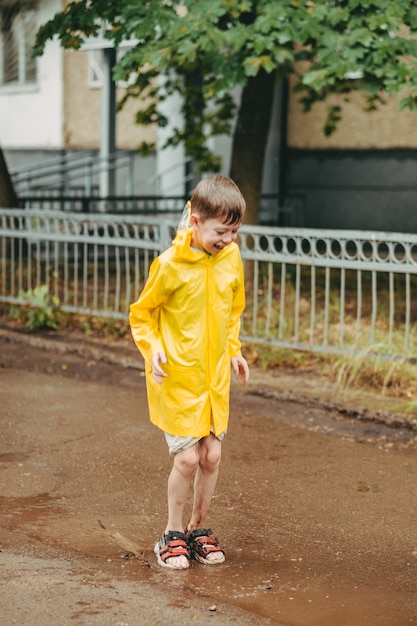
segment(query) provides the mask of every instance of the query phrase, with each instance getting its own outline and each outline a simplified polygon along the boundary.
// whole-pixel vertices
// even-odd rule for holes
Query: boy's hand
[[[233,371],[238,380],[241,385],[246,385],[249,379],[250,372],[249,371],[249,367],[247,362],[245,358],[241,356],[231,357],[231,363]]]
[[[153,356],[151,361],[152,373],[153,378],[160,384],[162,383],[164,377],[168,376],[167,375],[162,368],[161,364],[167,363],[167,359],[164,351],[162,351],[157,353]]]

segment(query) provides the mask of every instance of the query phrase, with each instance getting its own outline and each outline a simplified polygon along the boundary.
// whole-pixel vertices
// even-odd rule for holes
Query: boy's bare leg
[[[168,481],[168,520],[166,528],[164,532],[173,531],[184,532],[183,517],[183,513],[189,492],[192,478],[198,464],[198,458],[197,443],[190,448],[181,451],[174,456],[174,463]],[[184,556],[176,556],[169,559],[170,564],[176,568],[180,569],[188,567],[188,559]]]
[[[221,457],[221,442],[212,434],[200,440],[198,444],[199,461],[194,481],[194,503],[190,521],[187,526],[187,530],[192,530],[204,527],[204,523],[210,506],[217,482]],[[213,552],[207,556],[207,559],[213,561],[224,558],[222,552]]]

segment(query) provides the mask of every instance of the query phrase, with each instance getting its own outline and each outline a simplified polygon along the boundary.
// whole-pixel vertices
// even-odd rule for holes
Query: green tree
[[[184,120],[182,127],[174,129],[168,141],[171,146],[184,142],[186,154],[191,157],[201,172],[214,171],[220,167],[218,158],[208,148],[208,139],[212,136],[233,132],[231,175],[240,186],[247,200],[249,224],[257,222],[266,141],[269,130],[274,89],[276,84],[292,76],[305,110],[332,94],[340,94],[340,104],[329,106],[324,132],[330,135],[340,118],[344,99],[353,91],[361,90],[364,94],[364,106],[371,110],[381,104],[386,95],[402,91],[401,107],[417,110],[417,0],[141,0],[77,0],[39,29],[35,51],[42,55],[46,41],[57,35],[65,48],[79,48],[86,37],[102,33],[117,46],[124,39],[134,39],[136,43],[114,68],[117,79],[137,78],[127,90],[124,100],[133,97],[150,98],[148,107],[137,114],[137,122],[143,124],[154,123],[164,126],[168,122],[158,106],[161,101],[178,92],[182,95]],[[231,96],[236,87],[241,87],[241,97],[237,106]]]

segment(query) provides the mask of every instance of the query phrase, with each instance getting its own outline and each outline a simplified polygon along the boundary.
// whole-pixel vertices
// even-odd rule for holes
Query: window
[[[95,88],[101,88],[103,83],[103,77],[102,62],[101,57],[102,53],[101,50],[94,50],[89,50],[88,57],[88,83],[90,87]]]
[[[32,51],[37,30],[37,3],[33,0],[2,0],[0,11],[0,86],[17,85],[23,85],[36,82],[37,74],[37,68],[36,59],[32,58]]]
[[[101,88],[103,85],[103,56],[102,56],[105,45],[101,48],[98,44],[97,48],[89,48],[88,65],[88,83],[91,88]],[[116,63],[120,61],[123,55],[129,47],[132,47],[132,44],[128,42],[122,43],[116,51]],[[131,85],[136,81],[137,77],[136,73],[132,73],[128,81],[117,81],[117,87],[126,88]]]

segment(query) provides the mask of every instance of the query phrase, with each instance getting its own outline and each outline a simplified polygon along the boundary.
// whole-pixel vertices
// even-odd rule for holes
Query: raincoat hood
[[[188,228],[182,228],[178,229],[175,237],[172,243],[176,251],[177,255],[183,258],[188,258],[191,260],[195,258],[195,254],[196,250],[192,249],[191,244],[192,237],[194,230],[190,227]]]

